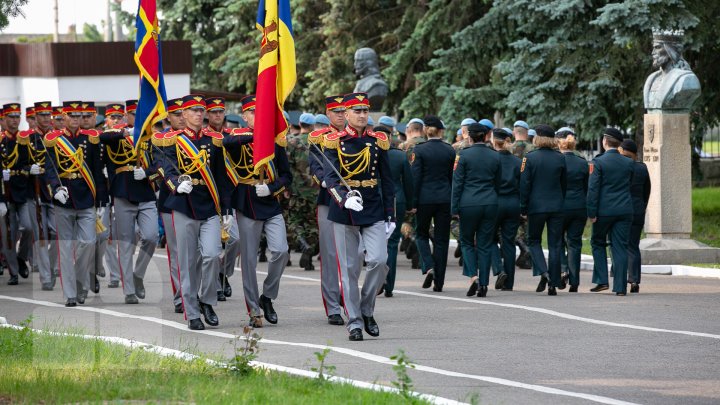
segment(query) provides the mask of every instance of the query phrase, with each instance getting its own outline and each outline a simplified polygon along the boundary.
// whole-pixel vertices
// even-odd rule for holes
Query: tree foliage
[[[28,0],[0,0],[0,31],[7,27],[9,23],[9,19],[20,16],[24,17],[21,7],[26,4],[27,4]]]

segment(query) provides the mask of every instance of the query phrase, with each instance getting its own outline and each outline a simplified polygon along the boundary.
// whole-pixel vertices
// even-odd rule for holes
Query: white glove
[[[56,192],[54,196],[54,198],[60,202],[61,204],[65,204],[69,198],[69,194],[66,187],[59,187]]]
[[[106,166],[105,168],[104,166],[102,172],[105,178],[109,178],[107,170]]]
[[[266,197],[270,195],[271,194],[269,188],[266,184],[256,184],[255,187],[256,193],[258,197]]]
[[[40,166],[36,164],[33,164],[30,169],[30,174],[32,175],[36,175],[40,174]]]
[[[10,170],[8,169],[4,169],[3,172],[3,181],[9,181],[10,179]]]
[[[323,180],[321,184],[322,189],[323,188],[327,188],[327,185],[325,181]]]
[[[147,176],[144,169],[142,168],[135,168],[133,172],[135,181],[136,180],[142,180],[146,178]]]
[[[352,196],[347,199],[344,204],[345,208],[359,212],[363,210],[363,207],[361,198],[357,196]]]
[[[97,217],[102,218],[104,214],[105,210],[105,207],[99,207],[96,209],[96,213]]]
[[[190,181],[182,181],[177,188],[177,193],[183,193],[187,194],[191,193],[193,189],[192,182]]]
[[[394,222],[385,222],[386,234],[386,239],[390,239],[389,238],[392,234],[396,228],[396,223]]]
[[[227,230],[230,226],[234,218],[233,219],[233,215],[225,215],[222,217],[223,227]]]
[[[7,206],[4,202],[0,202],[0,217],[4,217],[7,213]]]

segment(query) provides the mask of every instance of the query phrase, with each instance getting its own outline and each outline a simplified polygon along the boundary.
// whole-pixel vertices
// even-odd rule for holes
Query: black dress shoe
[[[272,324],[277,324],[278,320],[277,314],[274,309],[272,303],[271,299],[268,298],[261,294],[259,301],[260,306],[263,310],[264,316],[267,321]]]
[[[384,294],[385,297],[389,298],[393,297],[393,292],[391,291],[386,290]]]
[[[305,271],[314,271],[315,269],[312,261],[313,257],[312,253],[313,252],[308,249],[307,249],[302,253],[299,264]]]
[[[478,284],[477,280],[476,280],[472,282],[466,294],[467,297],[474,296],[477,292],[478,288]]]
[[[18,263],[19,267],[18,270],[18,274],[23,278],[28,278],[29,276],[29,269],[25,261],[21,259],[18,259]]]
[[[52,284],[48,283],[46,284],[42,284],[41,289],[41,290],[46,291],[53,291],[54,287]]]
[[[569,289],[569,292],[572,293],[577,293],[578,291],[578,286],[576,285],[571,285]]]
[[[130,294],[125,296],[125,304],[137,304],[139,303],[138,298],[135,294]]]
[[[203,316],[206,323],[211,326],[219,326],[219,320],[212,306],[201,302],[199,302],[200,310]]]
[[[258,262],[263,263],[268,261],[268,259],[265,252],[261,252],[258,258]]]
[[[378,291],[376,295],[378,296],[384,293],[385,291],[385,284],[383,284]]]
[[[365,330],[368,334],[374,337],[378,337],[380,333],[378,324],[376,322],[372,316],[368,317],[367,317],[363,315],[363,318]]]
[[[136,275],[133,275],[133,279],[135,288],[135,292],[136,296],[140,299],[145,299],[146,293],[146,292],[143,279],[135,276]]]
[[[10,277],[7,283],[7,285],[18,285],[19,281],[18,280],[18,276],[16,275]]]
[[[504,271],[500,273],[499,273],[496,280],[495,285],[495,289],[498,290],[502,289],[506,280],[508,276]]]
[[[227,300],[223,292],[224,291],[217,291],[217,300],[220,301],[225,301]]]
[[[68,298],[65,304],[66,307],[76,307],[77,305],[77,303],[75,298]]]
[[[477,294],[478,297],[485,297],[487,296],[488,288],[487,286],[479,286]]]
[[[87,297],[88,291],[83,289],[81,289],[78,291],[77,298],[77,303],[80,304],[84,304]]]
[[[229,280],[226,275],[225,275],[221,273],[219,276],[220,280],[220,282],[223,294],[226,297],[231,297],[232,295],[232,288],[230,285]]]
[[[344,321],[341,315],[339,314],[333,314],[328,316],[328,324],[333,325],[344,325]]]
[[[569,278],[569,274],[567,272],[563,272],[561,275],[560,280],[560,286],[557,287],[561,290],[564,290],[567,286]]]
[[[425,289],[430,288],[432,284],[434,279],[434,275],[432,272],[428,271],[425,275],[425,278],[421,288]]]
[[[174,306],[174,312],[177,313],[182,313],[184,312],[182,303],[180,303],[175,305]]]
[[[502,291],[513,291],[513,288],[511,287],[505,287],[500,290]]]
[[[356,328],[352,330],[351,330],[349,334],[349,340],[352,341],[363,341],[363,336],[362,331],[360,328]]]
[[[592,292],[598,292],[610,289],[608,284],[599,284],[589,290]]]
[[[98,294],[100,291],[100,284],[97,275],[95,275],[94,278],[93,285],[92,287],[93,293]]]
[[[556,287],[551,286],[549,287],[548,288],[548,295],[551,296],[556,296],[557,294]]]
[[[463,257],[461,256],[458,261],[458,265],[461,267],[463,267],[464,263]]]
[[[440,286],[433,286],[433,291],[436,292],[442,292],[442,287]]]
[[[631,286],[630,293],[639,293],[639,284],[637,283],[632,283]]]
[[[454,252],[454,258],[460,258],[462,256],[462,252],[459,244],[458,244]]]
[[[549,275],[546,271],[545,273],[541,274],[541,278],[539,283],[536,289],[536,292],[544,292],[549,281]]]
[[[188,326],[190,330],[203,330],[206,328],[205,327],[203,323],[200,318],[196,318],[188,321]]]

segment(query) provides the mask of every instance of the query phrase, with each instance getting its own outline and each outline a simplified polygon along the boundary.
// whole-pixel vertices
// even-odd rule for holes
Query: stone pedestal
[[[645,229],[647,239],[642,240],[640,245],[642,253],[643,264],[714,263],[720,261],[720,249],[711,248],[689,238],[692,231],[692,192],[691,169],[691,151],[689,141],[689,114],[656,113],[644,115],[644,134],[643,161],[648,167],[652,188],[647,210]]]

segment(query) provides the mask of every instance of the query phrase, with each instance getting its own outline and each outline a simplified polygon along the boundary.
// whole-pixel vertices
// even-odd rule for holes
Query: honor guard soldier
[[[249,128],[236,128],[223,141],[227,154],[226,164],[230,179],[236,186],[232,199],[232,205],[235,210],[239,229],[243,237],[240,250],[243,286],[246,304],[249,314],[251,327],[262,327],[261,309],[266,320],[273,325],[279,320],[271,302],[278,297],[280,280],[288,259],[288,250],[286,226],[278,198],[291,183],[292,178],[285,149],[286,142],[284,138],[276,138],[274,158],[266,167],[263,179],[254,173],[253,154],[253,132],[255,120],[255,95],[248,95],[241,100],[242,108],[242,116]],[[262,295],[259,295],[256,271],[258,250],[263,229],[271,255],[268,262],[268,273],[263,283]]]
[[[55,216],[58,236],[61,282],[67,306],[74,306],[78,303],[83,304],[90,286],[90,270],[94,268],[97,217],[102,217],[107,199],[107,192],[103,175],[99,149],[99,137],[96,131],[80,130],[81,102],[77,101],[63,102],[63,113],[65,121],[65,129],[51,132],[45,136],[44,142],[48,152],[45,169],[50,188],[55,200]]]
[[[597,292],[609,289],[607,262],[607,239],[610,237],[614,272],[612,291],[621,297],[627,294],[628,243],[633,219],[633,204],[631,190],[636,163],[631,159],[618,153],[618,147],[623,143],[623,136],[619,130],[609,127],[604,130],[602,143],[605,153],[595,158],[589,180],[587,199],[588,218],[593,223],[591,241],[594,265],[592,282],[598,284],[589,291]]]
[[[417,245],[421,258],[422,273],[426,277],[421,287],[428,288],[434,283],[433,291],[441,292],[444,284],[449,242],[451,216],[450,212],[453,178],[453,170],[456,154],[452,146],[443,141],[443,133],[445,128],[441,120],[435,116],[428,116],[424,118],[425,130],[428,140],[416,146],[412,156],[412,167],[414,186],[414,200],[417,208],[416,219]],[[430,230],[431,222],[434,228],[432,251],[430,245]]]
[[[35,115],[35,111],[33,106],[28,106],[30,107],[26,107],[26,121],[28,125],[29,128],[34,128],[36,125]]]
[[[533,265],[533,275],[542,277],[535,292],[543,292],[549,283],[548,295],[557,295],[556,288],[560,286],[562,245],[563,208],[567,183],[567,175],[565,158],[556,148],[555,132],[553,128],[547,125],[539,125],[535,127],[537,136],[534,142],[537,149],[527,154],[521,164],[520,199],[521,215],[528,219],[528,243]],[[541,243],[543,231],[546,225],[549,255],[546,263]]]
[[[1,221],[8,221],[9,228],[3,231],[4,242],[2,248],[10,273],[9,285],[18,285],[18,274],[23,278],[29,278],[29,269],[27,263],[29,259],[29,247],[32,243],[33,237],[33,228],[31,216],[35,214],[33,203],[33,192],[32,185],[29,181],[29,171],[30,163],[28,149],[30,139],[28,131],[20,132],[19,127],[21,112],[20,104],[12,103],[3,106],[4,116],[4,127],[0,144],[0,151],[2,160],[4,200],[6,203],[7,213]],[[18,253],[16,247],[21,240],[28,249],[23,249]]]
[[[341,315],[342,307],[341,303],[342,299],[339,283],[337,261],[334,238],[333,223],[328,218],[329,206],[331,202],[330,194],[326,190],[327,185],[324,179],[325,168],[324,147],[323,142],[325,135],[341,131],[345,128],[345,108],[342,95],[326,96],[326,115],[330,122],[329,126],[312,132],[307,139],[310,145],[308,160],[311,175],[315,186],[319,189],[316,202],[317,206],[317,216],[320,257],[321,285],[322,298],[329,325],[344,325],[344,321]]]
[[[117,249],[121,279],[126,304],[137,304],[139,299],[145,299],[145,289],[143,281],[148,265],[154,253],[157,242],[158,228],[156,199],[153,184],[159,177],[158,168],[153,159],[148,137],[141,137],[139,147],[135,147],[132,133],[127,130],[128,126],[123,123],[107,129],[100,135],[105,157],[106,168],[109,176],[109,193],[113,200],[114,215],[113,244]],[[106,114],[117,114],[119,110],[119,103],[107,106]],[[133,261],[136,245],[141,248],[136,262]],[[137,241],[136,232],[140,236]]]
[[[167,184],[164,181],[159,183],[159,190],[157,202],[157,206],[165,233],[169,270],[171,278],[171,285],[173,296],[174,313],[183,313],[183,305],[182,300],[177,245],[172,219],[172,210],[164,205],[171,191]],[[176,131],[182,131],[185,127],[185,121],[182,115],[183,98],[175,98],[167,101],[167,108],[168,114],[167,119],[170,125],[168,130],[163,132]],[[156,162],[160,164],[160,159],[164,157],[163,155],[156,155]]]
[[[324,140],[325,154],[328,159],[324,180],[334,203],[330,205],[328,219],[333,222],[336,250],[341,277],[341,283],[348,322],[349,341],[363,341],[362,326],[370,336],[379,336],[379,328],[374,318],[376,296],[385,280],[387,273],[387,240],[395,228],[395,204],[394,187],[387,154],[390,145],[389,138],[383,132],[375,133],[366,128],[369,114],[369,101],[366,93],[351,93],[344,96],[345,117],[348,124],[343,131],[326,135]],[[366,251],[365,258],[367,265],[362,292],[359,292],[358,282],[363,266],[363,256],[359,252],[361,237]]]
[[[62,106],[53,106],[52,109],[52,125],[54,130],[60,130],[65,127],[64,126],[64,119],[62,114],[63,108]]]
[[[223,223],[223,242],[225,246],[224,253],[221,259],[221,265],[217,289],[217,297],[218,301],[226,301],[226,297],[232,296],[232,289],[228,279],[234,274],[235,266],[237,259],[240,254],[240,237],[237,222],[233,219],[227,223]],[[221,97],[206,98],[208,122],[208,126],[205,130],[210,130],[220,133],[226,138],[230,133],[230,129],[224,127],[226,110],[225,105],[225,99]],[[232,182],[224,182],[228,188],[225,192],[228,196],[233,192],[233,188]]]
[[[58,266],[57,237],[53,211],[52,196],[49,191],[45,173],[45,160],[47,155],[43,142],[43,137],[54,130],[52,117],[54,111],[50,101],[35,102],[36,121],[37,126],[30,130],[28,150],[31,165],[29,170],[34,188],[34,196],[35,212],[31,213],[31,218],[36,231],[36,239],[33,245],[33,252],[34,262],[38,269],[43,290],[49,291],[53,289],[59,270]]]
[[[133,100],[126,100],[125,105],[125,122],[127,125],[128,129],[134,128],[135,124],[135,119],[137,107],[138,100],[131,99]]]
[[[221,247],[221,215],[225,210],[226,200],[224,194],[226,177],[223,157],[222,134],[212,131],[201,131],[206,108],[204,97],[197,95],[183,96],[183,114],[186,124],[185,130],[154,134],[152,142],[165,153],[160,162],[164,181],[171,191],[164,205],[172,211],[172,222],[176,237],[182,297],[186,319],[190,330],[200,330],[206,328],[200,318],[201,313],[208,326],[219,326],[219,320],[212,307],[217,304],[216,281],[219,275]]]

